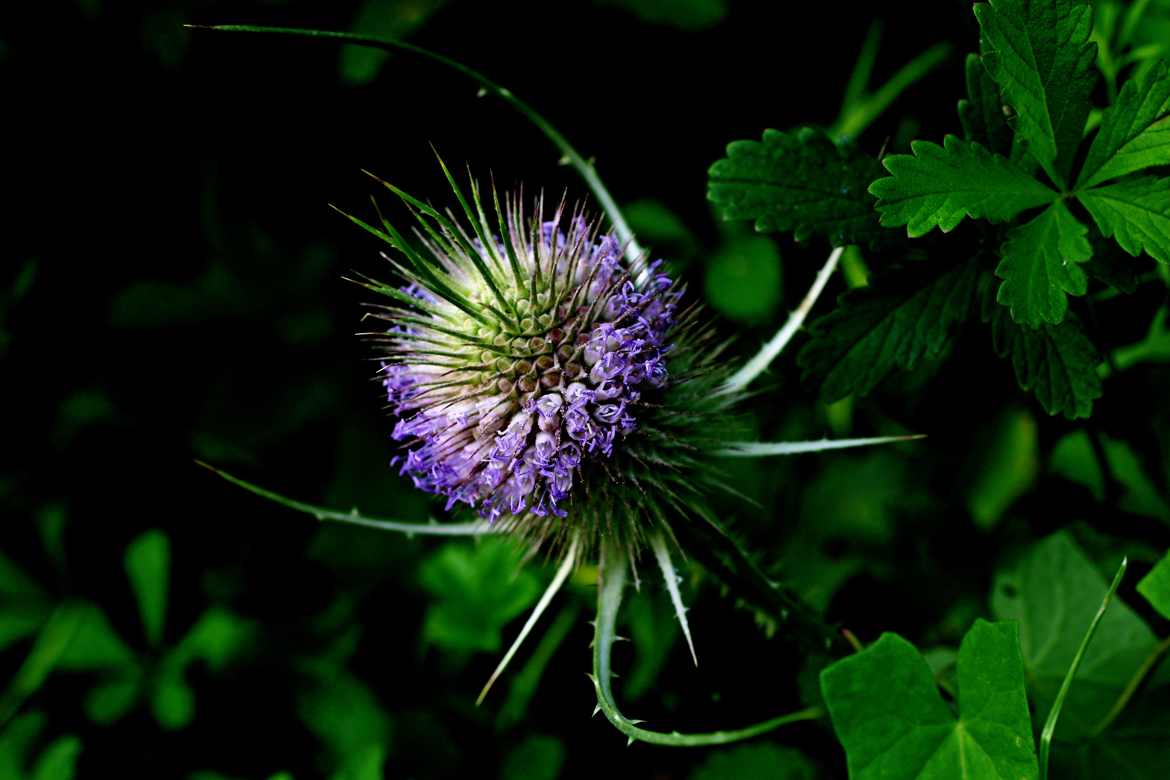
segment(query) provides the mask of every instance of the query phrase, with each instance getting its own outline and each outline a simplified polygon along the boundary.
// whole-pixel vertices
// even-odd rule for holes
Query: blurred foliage
[[[615,655],[621,700],[652,726],[704,730],[825,703],[833,717],[785,728],[746,745],[686,751],[627,744],[593,710],[586,670],[597,570],[579,570],[481,707],[472,702],[552,574],[546,562],[501,539],[439,542],[319,525],[211,480],[191,459],[221,463],[307,501],[419,520],[443,511],[395,474],[381,394],[360,339],[363,294],[341,277],[391,274],[372,247],[324,207],[364,201],[363,167],[415,189],[434,181],[428,145],[493,173],[500,187],[585,195],[540,138],[503,108],[409,57],[305,43],[209,38],[180,25],[252,21],[406,37],[480,67],[541,108],[597,162],[637,234],[714,314],[732,360],[751,354],[798,304],[826,253],[826,242],[728,228],[704,199],[705,171],[731,137],[753,138],[743,155],[803,142],[821,167],[857,161],[827,155],[840,134],[867,156],[952,130],[962,60],[953,56],[891,107],[878,83],[939,35],[953,52],[970,49],[976,32],[969,5],[926,2],[863,11],[714,0],[572,0],[558,20],[544,3],[488,4],[457,0],[260,0],[234,5],[178,0],[154,7],[85,0],[31,7],[35,25],[1,9],[0,76],[13,117],[9,187],[20,194],[0,275],[0,392],[10,416],[0,474],[5,530],[0,557],[0,778],[132,777],[249,780],[499,777],[843,778],[873,739],[844,739],[828,659],[801,649],[689,561],[681,571],[701,665],[694,668],[664,593],[648,576],[627,600]],[[868,648],[851,660],[881,667],[858,677],[857,723],[905,698],[954,740],[972,718],[965,675],[979,669],[1003,683],[1015,708],[1000,726],[1031,741],[1020,699],[1026,693],[1037,732],[1121,555],[1132,568],[1087,654],[1056,731],[1053,777],[1161,780],[1170,775],[1170,558],[1170,337],[1166,273],[1095,247],[1072,332],[1002,333],[995,343],[974,333],[984,306],[998,306],[960,264],[926,288],[898,279],[987,240],[965,223],[951,236],[895,251],[879,244],[850,252],[796,347],[764,377],[745,424],[763,440],[917,431],[928,439],[879,451],[722,463],[729,491],[716,508],[760,564]],[[1102,106],[1170,51],[1170,2],[1095,2]],[[1097,366],[1077,391],[1037,350],[1068,347]],[[767,198],[737,204],[767,224],[805,224],[816,209],[784,214]],[[834,127],[761,137],[764,126],[799,127],[838,116]],[[1047,415],[1077,405],[1092,404],[1090,420]],[[788,186],[803,172],[773,169],[767,175]],[[1019,624],[1018,671],[1005,627]],[[873,229],[863,218],[825,231]],[[843,196],[867,204],[864,187]]]

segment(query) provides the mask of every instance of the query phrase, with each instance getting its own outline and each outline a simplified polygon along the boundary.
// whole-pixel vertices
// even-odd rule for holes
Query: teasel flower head
[[[444,497],[447,509],[469,506],[487,523],[554,551],[598,551],[605,540],[635,556],[673,512],[699,498],[701,456],[730,424],[726,399],[714,400],[713,388],[727,375],[716,368],[717,347],[698,307],[684,303],[684,289],[666,273],[660,261],[645,262],[580,208],[547,208],[542,197],[529,203],[519,194],[503,202],[493,190],[489,207],[473,181],[469,201],[451,180],[464,214],[443,213],[391,186],[417,222],[409,238],[385,220],[373,231],[390,244],[402,284],[363,283],[394,300],[370,311],[386,328],[367,334],[381,354],[378,377],[395,420],[393,466],[420,489]]]

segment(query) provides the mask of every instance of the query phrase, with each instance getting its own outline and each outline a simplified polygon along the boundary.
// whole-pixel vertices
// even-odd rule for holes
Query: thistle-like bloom
[[[649,525],[664,514],[665,498],[649,504],[648,488],[678,496],[695,491],[694,475],[683,476],[695,453],[719,426],[725,404],[708,402],[697,410],[694,399],[711,391],[715,375],[709,368],[715,349],[698,358],[707,336],[696,326],[698,310],[681,308],[682,289],[656,264],[632,260],[613,233],[604,233],[579,210],[569,213],[562,204],[546,217],[540,199],[529,215],[520,196],[500,208],[494,193],[495,219],[490,222],[474,183],[464,225],[394,188],[420,224],[411,241],[385,221],[378,233],[407,260],[395,264],[407,282],[404,286],[366,285],[395,299],[372,314],[389,322],[389,330],[371,335],[385,353],[378,375],[397,420],[392,434],[400,449],[391,462],[419,488],[446,498],[447,509],[465,503],[489,523],[539,542],[595,547],[606,534],[636,549],[648,538]]]

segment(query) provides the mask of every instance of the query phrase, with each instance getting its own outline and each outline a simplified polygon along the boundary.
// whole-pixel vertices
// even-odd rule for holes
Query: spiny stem
[[[731,395],[743,390],[771,364],[799,329],[822,292],[829,278],[836,267],[844,248],[838,246],[832,252],[824,265],[818,273],[811,287],[801,303],[771,340],[764,345],[759,352],[734,374],[729,379],[718,392],[722,395]]]
[[[477,71],[443,55],[408,42],[391,38],[367,36],[352,33],[294,28],[245,25],[184,25],[189,29],[267,34],[331,40],[388,51],[398,50],[408,52],[440,64],[459,73],[479,85],[485,93],[495,95],[513,108],[535,126],[561,153],[564,161],[574,169],[583,180],[609,218],[620,243],[625,249],[632,267],[638,271],[635,275],[640,282],[645,263],[645,253],[636,240],[614,199],[598,175],[593,165],[572,146],[564,135],[541,114],[506,88],[492,81]]]
[[[826,715],[822,707],[812,707],[783,715],[741,729],[686,734],[675,732],[661,732],[640,728],[637,721],[628,718],[620,712],[613,695],[611,653],[616,636],[616,623],[626,579],[626,560],[620,551],[610,548],[603,551],[598,594],[598,605],[593,644],[593,672],[591,676],[600,708],[612,725],[628,737],[629,742],[640,741],[660,745],[682,747],[694,747],[726,744],[752,738],[787,724],[820,719]]]
[[[1128,563],[1127,558],[1123,558],[1119,568],[1098,610],[1090,624],[1067,672],[1046,721],[1041,734],[1039,755],[1041,780],[1047,780],[1051,743],[1060,713],[1071,686],[1097,628],[1124,576]]]
[[[345,512],[330,509],[295,500],[243,480],[204,462],[196,460],[197,464],[209,470],[228,482],[256,495],[283,506],[312,516],[320,521],[332,521],[413,535],[458,536],[481,535],[503,532],[503,527],[494,527],[482,522],[447,524],[408,522],[371,517],[360,514],[356,509]]]

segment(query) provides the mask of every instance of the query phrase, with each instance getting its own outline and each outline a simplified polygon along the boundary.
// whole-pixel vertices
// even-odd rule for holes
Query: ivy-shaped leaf
[[[812,337],[797,359],[806,378],[815,377],[821,380],[821,398],[829,403],[852,394],[866,394],[895,368],[914,369],[922,359],[935,359],[942,353],[956,327],[970,316],[978,268],[973,260],[939,271],[928,268],[907,268],[875,280],[873,286],[851,291],[842,296],[836,309],[816,321],[811,328]]]
[[[1028,328],[1013,321],[1007,309],[995,303],[990,293],[995,280],[987,273],[980,281],[982,301],[982,319],[991,325],[993,345],[998,355],[1012,363],[1018,383],[1022,389],[1032,392],[1046,412],[1051,415],[1062,414],[1069,419],[1086,418],[1091,414],[1093,402],[1102,395],[1102,385],[1096,369],[1102,360],[1100,353],[1084,333],[1079,319],[1070,314],[1058,325],[1045,325],[1038,329]]]
[[[1102,234],[1113,239],[1129,254],[1136,256],[1143,251],[1162,263],[1170,263],[1170,177],[1138,176],[1076,193],[1077,197],[1091,214]]]
[[[835,731],[845,750],[850,778],[856,780],[1029,780],[1038,776],[1038,765],[1032,737],[1018,627],[1011,623],[989,623],[979,619],[963,639],[958,656],[958,719],[940,696],[929,664],[908,641],[887,632],[872,646],[827,668],[821,675],[821,688]]]
[[[993,0],[973,7],[982,31],[983,58],[991,75],[1000,86],[1005,101],[1016,111],[1016,132],[1028,142],[1031,153],[1056,183],[1065,184],[1091,108],[1090,97],[1096,78],[1096,44],[1089,42],[1093,17],[1091,5],[1084,0]]]
[[[1060,324],[1068,310],[1067,294],[1082,295],[1086,292],[1088,281],[1085,271],[1078,265],[1091,258],[1092,248],[1087,238],[1087,228],[1079,222],[1062,202],[1057,201],[1027,223],[1013,229],[1008,235],[996,273],[1003,280],[997,295],[998,302],[1007,306],[1016,322],[1035,328],[1047,323]]]
[[[1057,193],[1031,176],[1027,172],[1007,158],[989,151],[980,144],[947,135],[942,146],[923,140],[911,142],[912,155],[890,155],[881,161],[891,175],[874,181],[868,190],[879,199],[877,208],[881,213],[881,225],[888,227],[906,225],[909,237],[922,236],[937,226],[943,233],[952,230],[966,217],[986,219],[993,222],[1010,219],[1026,209],[1051,203],[1057,197]]]
[[[709,169],[708,197],[724,220],[753,220],[756,231],[764,232],[792,232],[798,241],[817,235],[827,237],[835,246],[872,241],[880,232],[873,210],[873,201],[865,189],[881,171],[876,162],[849,145],[837,145],[821,130],[807,127],[790,132],[766,130],[761,141],[741,140],[727,145],[727,157],[716,162]]]
[[[991,609],[997,620],[1019,620],[1021,643],[1032,693],[1039,712],[1048,712],[1083,637],[1107,590],[1107,581],[1064,531],[1036,544],[1017,566],[997,574]],[[1094,732],[1096,725],[1105,717],[1156,644],[1155,637],[1143,621],[1125,604],[1116,600],[1105,613],[1062,710],[1056,739],[1072,743]]]
[[[1104,111],[1099,128],[1078,177],[1077,188],[1088,188],[1109,180],[1153,166],[1170,164],[1170,78],[1165,64],[1159,61],[1142,79],[1132,78],[1124,84],[1115,103]]]

